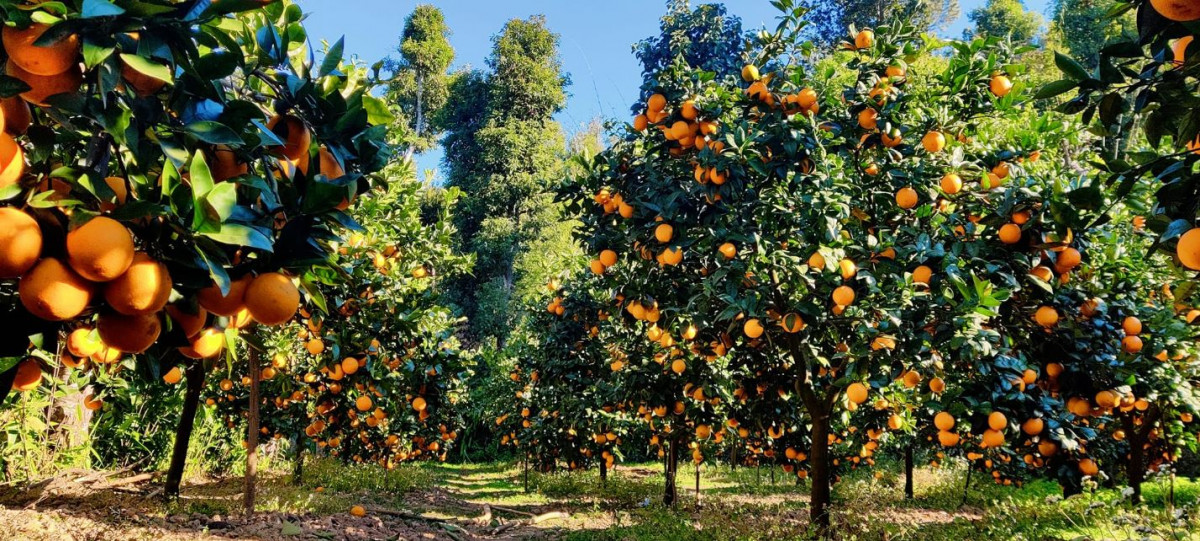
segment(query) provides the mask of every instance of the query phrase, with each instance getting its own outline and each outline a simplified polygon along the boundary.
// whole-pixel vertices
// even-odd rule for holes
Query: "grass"
[[[529,473],[529,492],[518,464],[408,464],[389,471],[373,465],[349,466],[333,460],[310,460],[299,484],[283,473],[267,472],[259,479],[259,511],[319,515],[342,515],[355,503],[415,512],[468,525],[482,513],[483,504],[491,505],[499,518],[522,518],[504,508],[535,514],[556,510],[569,511],[570,519],[550,521],[520,534],[578,541],[729,539],[739,541],[808,538],[808,488],[778,470],[773,481],[769,469],[705,467],[700,470],[700,496],[696,499],[694,470],[689,464],[679,471],[679,503],[671,509],[661,505],[664,486],[661,464],[620,465],[602,484],[597,471]],[[1000,486],[976,475],[964,494],[965,469],[917,469],[915,499],[903,498],[903,479],[897,464],[881,461],[875,470],[855,472],[841,479],[834,489],[833,523],[839,539],[949,540],[998,539],[1030,540],[1123,539],[1200,540],[1200,480],[1175,479],[1173,508],[1167,504],[1171,487],[1169,478],[1153,478],[1143,485],[1145,505],[1133,507],[1120,488],[1088,487],[1084,494],[1064,500],[1056,483],[1036,480],[1020,488]],[[181,514],[228,515],[240,512],[242,486],[239,478],[195,479],[185,485],[183,498],[169,504],[141,501],[145,513],[167,515]]]

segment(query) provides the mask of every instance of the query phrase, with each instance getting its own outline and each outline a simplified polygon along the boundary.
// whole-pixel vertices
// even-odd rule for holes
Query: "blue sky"
[[[483,67],[491,48],[491,38],[510,19],[544,13],[551,29],[561,36],[560,49],[564,69],[570,73],[573,82],[567,108],[556,118],[568,133],[576,132],[594,118],[625,117],[640,85],[640,68],[631,51],[634,42],[657,33],[659,20],[665,9],[666,0],[601,0],[597,2],[565,0],[298,0],[309,16],[305,24],[314,42],[324,39],[332,42],[345,35],[346,52],[370,63],[393,54],[406,17],[418,3],[431,3],[441,8],[452,31],[451,42],[456,52],[455,67],[468,66]],[[729,12],[741,18],[746,29],[774,24],[776,12],[767,0],[725,0]],[[962,17],[942,33],[958,37],[967,25],[966,14],[985,0],[959,0]],[[418,158],[419,169],[433,169],[440,165],[440,153],[435,151]],[[1049,0],[1025,0],[1026,6],[1044,14]]]

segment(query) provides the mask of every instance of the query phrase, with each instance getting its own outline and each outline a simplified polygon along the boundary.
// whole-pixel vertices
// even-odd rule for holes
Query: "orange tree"
[[[591,173],[566,186],[562,196],[584,211],[581,237],[592,252],[617,251],[617,263],[599,267],[625,307],[626,322],[656,318],[655,326],[692,345],[665,351],[748,366],[746,374],[772,373],[788,382],[803,415],[777,421],[776,431],[808,432],[809,447],[804,457],[811,469],[814,525],[827,526],[834,420],[842,424],[872,393],[905,373],[918,358],[932,359],[939,350],[961,363],[994,360],[999,333],[989,328],[1003,308],[1028,320],[1027,304],[1013,301],[1012,244],[1042,245],[1031,232],[1061,233],[1045,212],[1011,225],[1009,217],[1028,196],[1012,185],[1013,161],[1036,155],[1031,148],[1008,148],[975,139],[981,118],[999,122],[1016,117],[1021,66],[1009,62],[1013,52],[994,40],[951,43],[950,61],[934,78],[908,80],[906,67],[936,46],[903,25],[860,31],[839,55],[846,68],[806,71],[797,60],[810,49],[796,39],[803,12],[786,4],[779,29],[763,34],[750,52],[741,80],[722,79],[678,65],[656,77],[658,84],[623,139],[598,158]],[[679,385],[649,380],[641,387],[678,397]],[[699,362],[701,370],[714,370],[712,363]]]
[[[385,169],[391,183],[386,189],[363,194],[349,213],[363,227],[338,244],[334,259],[310,269],[315,310],[302,312],[299,321],[258,333],[273,361],[264,371],[265,389],[262,433],[294,442],[298,467],[306,447],[354,462],[375,462],[389,468],[401,461],[430,458],[443,459],[458,435],[454,402],[463,367],[450,310],[439,304],[437,281],[462,271],[466,259],[452,253],[449,210],[458,193],[424,186],[414,178],[409,162]],[[248,389],[238,382],[240,370],[231,377],[213,378],[210,401],[226,416],[245,416]]]
[[[1064,78],[1043,87],[1037,94],[1045,99],[1075,92],[1059,106],[1062,111],[1079,114],[1107,139],[1108,151],[1099,156],[1094,184],[1115,186],[1121,197],[1147,184],[1155,191],[1157,204],[1145,225],[1159,236],[1157,248],[1176,251],[1176,262],[1190,271],[1200,270],[1200,228],[1195,227],[1200,201],[1195,171],[1200,145],[1200,123],[1195,112],[1198,95],[1193,81],[1200,70],[1200,45],[1194,41],[1200,10],[1194,3],[1164,0],[1122,0],[1117,3],[1113,18],[1136,10],[1139,36],[1111,44],[1100,51],[1098,67],[1093,73],[1062,53],[1055,58]]]
[[[103,372],[138,366],[138,373],[178,380],[184,357],[213,359],[239,337],[238,329],[253,324],[278,325],[290,320],[302,302],[296,281],[309,282],[309,267],[330,257],[330,241],[353,220],[341,209],[390,156],[383,125],[389,120],[382,102],[369,95],[370,81],[340,72],[341,44],[331,47],[320,64],[314,62],[297,6],[288,1],[230,1],[181,4],[165,1],[4,3],[3,133],[0,137],[3,267],[0,273],[6,309],[22,311],[41,320],[42,346],[67,364],[90,363]],[[28,345],[27,336],[6,336],[5,368],[18,390],[37,386],[45,363],[28,360],[14,349]],[[196,405],[194,399],[182,414],[170,484],[176,487]],[[250,434],[251,454],[258,435]],[[199,368],[189,379],[202,379]]]

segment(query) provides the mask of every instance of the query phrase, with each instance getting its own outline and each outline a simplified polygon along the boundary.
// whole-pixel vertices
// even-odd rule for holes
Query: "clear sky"
[[[443,10],[452,33],[451,43],[456,52],[454,67],[468,66],[483,67],[491,48],[491,37],[499,31],[507,20],[541,14],[546,15],[549,27],[561,36],[560,51],[564,68],[573,78],[567,107],[557,118],[569,134],[575,132],[595,118],[626,117],[640,84],[640,67],[631,51],[631,44],[658,32],[659,19],[665,10],[666,0],[604,0],[587,2],[580,0],[298,0],[309,16],[305,24],[314,42],[324,39],[332,42],[344,35],[347,54],[371,63],[394,53],[405,18],[418,3],[432,3]],[[774,25],[776,12],[767,0],[724,0],[729,12],[742,18],[744,29]],[[985,0],[959,0],[962,16],[942,34],[959,37],[968,23],[966,13],[983,4]],[[440,152],[434,151],[418,158],[419,169],[431,169],[440,166]],[[1048,0],[1025,0],[1026,7],[1044,14],[1049,4]],[[692,0],[693,5],[706,2]]]

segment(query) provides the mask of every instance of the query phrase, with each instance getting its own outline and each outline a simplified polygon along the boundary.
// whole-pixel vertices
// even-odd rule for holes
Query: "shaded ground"
[[[310,465],[301,483],[293,484],[287,476],[268,473],[260,481],[256,516],[241,516],[241,478],[197,478],[184,485],[181,499],[167,504],[157,495],[158,478],[117,485],[131,473],[68,472],[31,486],[0,486],[0,540],[174,540],[291,539],[301,540],[418,539],[578,540],[795,539],[806,536],[808,509],[807,489],[779,471],[773,480],[768,470],[711,468],[701,470],[698,501],[694,471],[682,467],[679,480],[681,502],[675,509],[662,508],[662,471],[653,465],[617,467],[602,485],[596,471],[529,475],[530,492],[524,491],[522,470],[509,464],[412,466],[393,470],[319,462]],[[849,477],[835,487],[835,529],[842,538],[873,539],[1141,539],[1196,539],[1200,485],[1183,479],[1176,485],[1177,506],[1163,507],[1164,484],[1146,484],[1150,507],[1132,509],[1120,502],[1118,491],[1099,491],[1063,502],[1054,501],[1054,485],[1040,482],[1020,490],[980,483],[964,490],[961,471],[918,469],[916,500],[902,498],[902,479],[893,471],[882,469],[879,477],[865,473]],[[355,504],[368,508],[367,517],[353,517],[348,511]],[[534,525],[533,516],[549,518]]]

